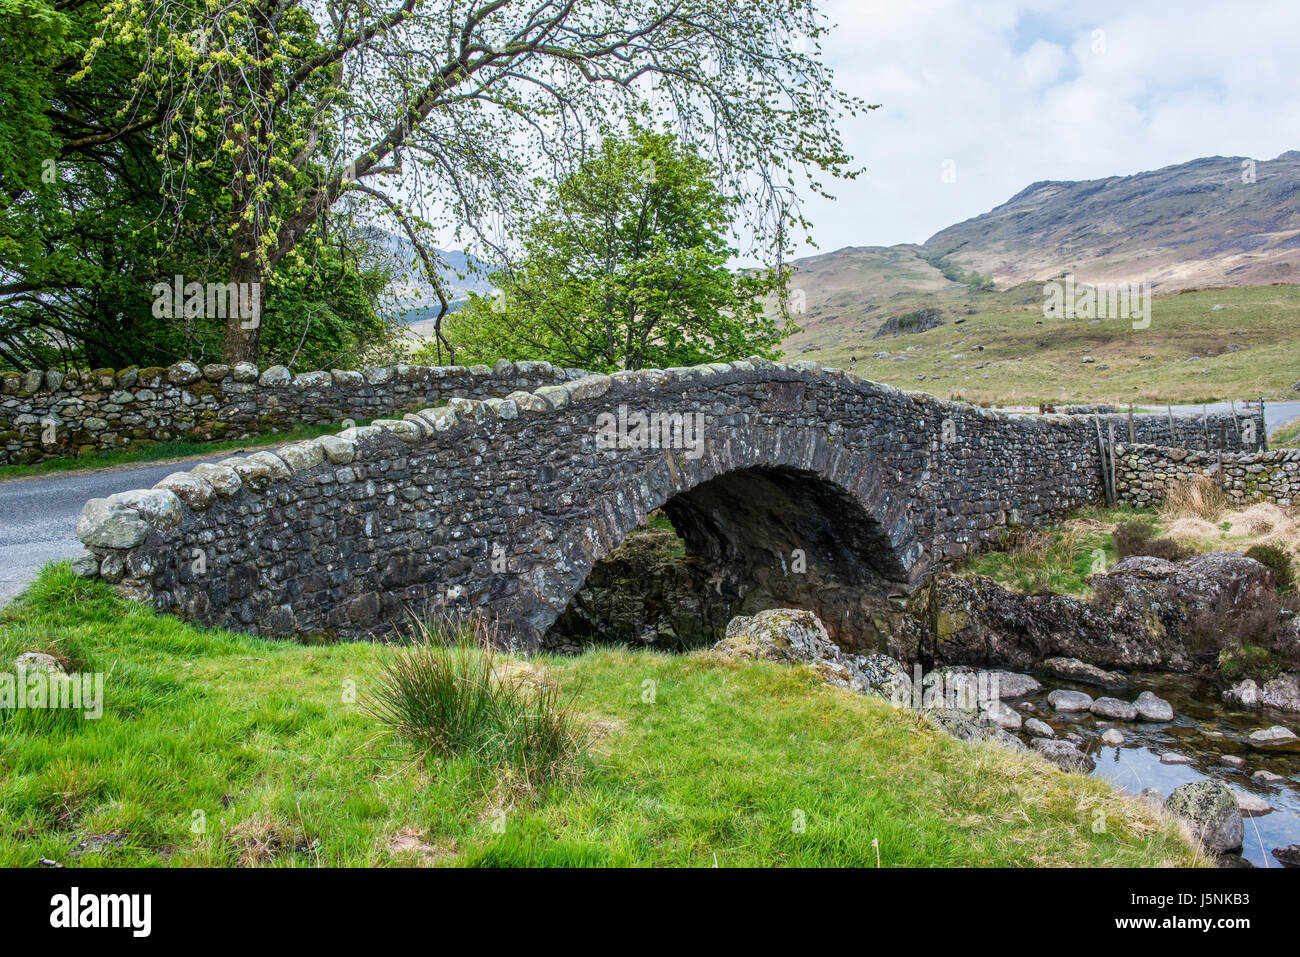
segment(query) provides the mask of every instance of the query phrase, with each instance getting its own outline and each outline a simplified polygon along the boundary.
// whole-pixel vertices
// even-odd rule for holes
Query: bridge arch
[[[1091,420],[1066,416],[1014,417],[896,389],[810,363],[779,364],[758,360],[595,376],[483,401],[454,398],[441,407],[169,476],[155,488],[87,502],[78,530],[104,577],[163,609],[203,622],[273,635],[316,631],[357,638],[383,629],[408,612],[479,611],[496,618],[513,641],[532,648],[598,562],[655,508],[665,507],[692,548],[737,581],[820,611],[847,645],[869,615],[866,604],[917,584],[932,568],[976,549],[1008,525],[1033,525],[1100,497],[1102,474]],[[811,575],[801,582],[774,572],[796,547],[804,551]],[[647,437],[645,420],[662,426]]]

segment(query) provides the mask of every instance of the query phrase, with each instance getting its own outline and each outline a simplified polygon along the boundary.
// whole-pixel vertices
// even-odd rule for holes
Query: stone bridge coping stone
[[[181,524],[184,505],[199,512],[245,488],[264,494],[275,483],[325,464],[344,468],[359,456],[361,443],[386,431],[409,445],[431,443],[463,421],[477,424],[513,420],[522,414],[552,411],[609,394],[632,394],[641,387],[656,388],[675,382],[690,383],[729,373],[769,370],[810,380],[823,379],[843,380],[860,389],[902,396],[941,415],[951,409],[993,420],[1019,420],[1037,423],[1042,427],[1069,428],[1092,415],[1032,415],[1007,413],[876,382],[847,371],[807,360],[777,362],[756,356],[743,360],[686,367],[621,371],[608,375],[587,373],[583,370],[556,370],[549,362],[498,362],[494,368],[474,366],[468,371],[485,374],[556,372],[569,378],[563,384],[544,386],[532,392],[516,391],[504,397],[481,400],[452,397],[444,406],[407,413],[400,419],[374,419],[370,425],[346,428],[335,435],[326,435],[170,474],[148,490],[134,490],[86,502],[78,522],[78,537],[88,548],[102,552],[134,549],[145,541],[150,527],[164,532]],[[398,366],[366,370],[367,381],[387,381],[383,375],[405,376],[425,367]],[[430,371],[463,370],[454,366]],[[270,367],[263,377],[281,367]]]
[[[141,386],[148,388],[166,385],[187,386],[203,380],[216,384],[228,378],[240,383],[254,383],[267,388],[286,387],[309,388],[336,385],[382,384],[392,381],[419,381],[425,378],[449,378],[462,375],[491,376],[540,374],[572,379],[586,375],[585,370],[561,369],[545,361],[512,361],[501,359],[493,366],[424,366],[404,364],[370,367],[360,371],[322,370],[294,374],[286,366],[274,365],[262,370],[252,363],[211,363],[200,366],[185,359],[166,367],[128,367],[117,371],[107,368],[84,372],[53,370],[30,370],[25,373],[10,372],[0,377],[0,395],[33,395],[41,392],[76,391],[88,386],[105,389],[129,389]]]

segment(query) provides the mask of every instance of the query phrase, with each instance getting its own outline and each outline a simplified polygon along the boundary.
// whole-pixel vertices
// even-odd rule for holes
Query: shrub
[[[1263,543],[1252,546],[1245,552],[1245,556],[1255,560],[1266,566],[1272,571],[1277,588],[1284,592],[1290,592],[1295,586],[1295,575],[1291,556],[1281,547],[1275,544]]]
[[[1121,559],[1133,556],[1145,556],[1159,558],[1171,561],[1178,561],[1189,556],[1189,551],[1178,543],[1170,539],[1155,537],[1155,528],[1144,521],[1134,520],[1119,525],[1113,534],[1113,541],[1116,552]]]
[[[477,619],[471,623],[414,619],[406,645],[381,667],[379,677],[364,707],[387,731],[417,744],[425,754],[443,758],[471,758],[495,769],[511,769],[519,774],[521,784],[534,788],[560,776],[585,747],[585,733],[569,702],[561,699],[559,688],[548,681],[534,678],[540,673],[497,651],[495,636]]]

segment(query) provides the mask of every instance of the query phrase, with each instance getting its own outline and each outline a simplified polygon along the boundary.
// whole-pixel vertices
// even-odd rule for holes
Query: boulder
[[[1284,867],[1291,868],[1300,868],[1300,844],[1292,844],[1287,846],[1273,849],[1272,854]],[[1296,391],[1300,391],[1299,387]]]
[[[1296,744],[1300,739],[1297,735],[1288,728],[1279,725],[1275,725],[1267,729],[1258,730],[1251,733],[1248,738],[1249,743],[1255,747],[1264,749],[1279,748],[1288,748]]]
[[[930,724],[959,740],[971,743],[991,741],[1014,750],[1025,750],[1025,745],[1011,733],[993,723],[986,715],[975,715],[971,712],[961,709],[933,708],[922,712]]]
[[[1099,697],[1092,704],[1090,709],[1092,713],[1100,717],[1113,720],[1130,721],[1136,720],[1138,713],[1136,707],[1132,704],[1113,697]]]
[[[1093,699],[1085,693],[1066,689],[1059,689],[1049,693],[1048,702],[1056,711],[1067,713],[1089,711],[1093,704]]]
[[[1036,738],[1030,745],[1031,749],[1037,752],[1061,769],[1068,772],[1089,773],[1096,768],[1095,761],[1069,742],[1042,738]]]
[[[1102,733],[1101,740],[1106,744],[1112,746],[1119,746],[1125,743],[1125,739],[1123,733],[1114,728],[1109,728]]]
[[[1234,768],[1239,770],[1245,768],[1247,761],[1243,758],[1236,755],[1220,755],[1220,763],[1226,766]]]
[[[1236,796],[1228,786],[1219,781],[1205,779],[1178,786],[1166,801],[1166,809],[1186,821],[1194,834],[1209,851],[1220,854],[1241,848],[1244,832],[1243,820]]]
[[[1133,703],[1137,713],[1138,718],[1144,721],[1163,722],[1173,721],[1174,711],[1170,703],[1149,691],[1143,691]]]
[[[993,700],[1019,698],[1040,690],[1040,684],[1030,676],[1002,670],[974,669],[967,666],[946,666],[931,672],[931,676],[941,679],[943,687],[958,701],[985,704]]]
[[[1057,677],[1075,681],[1080,683],[1096,685],[1109,688],[1121,688],[1127,685],[1127,679],[1120,673],[1107,670],[1074,658],[1055,657],[1044,660],[1039,666],[1042,670]]]
[[[287,368],[281,365],[273,365],[262,372],[258,380],[259,385],[266,387],[281,387],[288,386],[292,380],[292,374]]]
[[[1160,763],[1166,765],[1190,765],[1194,763],[1193,759],[1184,755],[1172,752],[1166,752],[1160,755]]]
[[[1280,785],[1288,780],[1283,776],[1267,770],[1259,770],[1251,775],[1252,779],[1258,783],[1273,786]]]
[[[77,522],[77,535],[81,542],[93,548],[129,549],[141,544],[148,535],[149,527],[139,511],[120,504],[114,504],[103,498],[95,498],[86,502]]]
[[[1233,793],[1237,801],[1239,809],[1243,817],[1248,818],[1259,817],[1271,813],[1274,809],[1268,801],[1256,795],[1232,787]]]
[[[153,488],[171,491],[185,504],[193,509],[200,510],[208,508],[216,497],[216,493],[211,483],[189,472],[174,472],[157,482]]]
[[[1043,738],[1048,739],[1055,738],[1056,734],[1053,728],[1045,722],[1036,718],[1030,718],[1024,721],[1023,727],[1025,732],[1035,738]]]
[[[184,386],[198,381],[202,376],[202,372],[196,364],[188,361],[180,361],[167,368],[166,373],[167,380],[170,384]]]
[[[760,659],[812,666],[826,682],[863,694],[871,694],[903,704],[910,703],[912,696],[912,683],[900,663],[884,655],[857,655],[844,652],[830,637],[821,621],[811,612],[799,609],[778,608],[732,619],[727,625],[725,637],[713,646],[714,653],[733,659]]]
[[[999,727],[1009,731],[1019,730],[1022,725],[1022,719],[1019,713],[999,700],[991,703],[986,707],[983,713],[995,724]]]

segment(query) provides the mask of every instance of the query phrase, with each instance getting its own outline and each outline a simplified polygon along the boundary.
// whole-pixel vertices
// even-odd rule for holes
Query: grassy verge
[[[195,442],[182,440],[168,441],[133,451],[98,455],[53,459],[38,464],[0,466],[0,480],[75,471],[101,469],[130,464],[160,462],[241,449],[281,445],[339,431],[340,427],[337,423],[325,423],[265,434],[242,439],[207,442]],[[356,425],[367,425],[370,420],[354,420]]]
[[[820,685],[809,672],[763,663],[725,663],[706,653],[677,656],[615,650],[528,663],[561,688],[594,739],[574,778],[522,790],[476,753],[458,758],[419,757],[399,736],[383,734],[363,705],[396,648],[366,644],[310,646],[197,629],[116,597],[101,584],[78,581],[65,566],[52,566],[0,619],[0,655],[47,649],[77,668],[106,672],[104,716],[42,724],[11,718],[0,731],[0,866],[34,866],[42,857],[67,864],[268,865],[462,864],[467,865],[1187,865],[1196,857],[1175,826],[1095,780],[1056,773],[1040,760],[988,745],[968,746],[931,729],[914,714]]]

